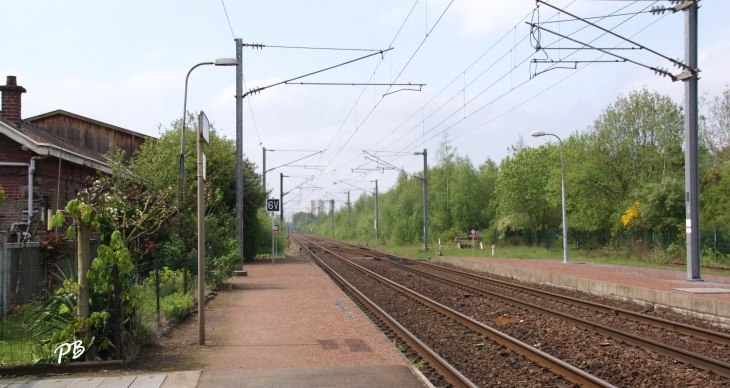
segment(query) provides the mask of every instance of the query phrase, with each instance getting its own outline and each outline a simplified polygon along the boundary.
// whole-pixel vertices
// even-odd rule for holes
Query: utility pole
[[[283,184],[283,180],[284,176],[283,173],[280,173],[280,221],[283,226],[284,216],[284,201]]]
[[[348,213],[347,211],[348,228],[350,225],[350,192],[348,189],[347,194],[347,207]]]
[[[376,242],[379,238],[379,229],[378,208],[378,181],[376,178],[375,183],[375,226]]]
[[[336,202],[332,199],[331,201],[330,199],[330,210],[331,216],[332,230],[334,230],[334,202]]]
[[[423,211],[424,233],[424,250],[428,251],[428,197],[427,182],[428,184],[427,173],[428,168],[427,165],[427,149],[424,149],[422,154],[424,159],[423,178]]]
[[[236,58],[238,62],[236,68],[236,205],[237,227],[237,235],[240,259],[243,260],[244,252],[243,191],[243,162],[242,158],[243,152],[242,109],[243,94],[242,71],[242,50],[243,44],[241,38],[235,38],[236,50]]]
[[[698,75],[696,69],[698,69],[698,39],[697,35],[698,11],[698,5],[694,3],[684,9],[685,27],[685,61],[694,74],[684,80],[685,109],[685,186],[686,214],[687,280],[702,281],[700,270],[700,238],[699,205],[698,138]]]
[[[263,151],[263,157],[262,172],[263,186],[265,193],[267,189],[266,186],[266,148],[264,147],[262,147]],[[265,205],[265,200],[264,203]]]

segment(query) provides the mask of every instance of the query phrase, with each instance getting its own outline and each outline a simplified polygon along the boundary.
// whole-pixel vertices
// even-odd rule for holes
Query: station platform
[[[157,347],[143,352],[129,370],[94,373],[72,376],[0,378],[0,388],[33,387],[55,388],[76,387],[164,388],[261,387],[393,387],[420,388],[432,386],[427,380],[348,298],[322,270],[308,257],[276,258],[276,263],[272,265],[270,260],[260,260],[243,266],[248,276],[235,276],[228,281],[228,289],[223,289],[206,307],[206,346],[199,347],[197,314],[193,314],[174,329],[170,338],[163,339]]]
[[[730,276],[702,274],[702,281],[688,281],[684,271],[573,261],[564,264],[562,260],[532,259],[511,259],[491,257],[449,257],[444,256],[435,258],[434,262],[444,262],[467,268],[485,271],[497,275],[533,283],[550,284],[561,287],[578,290],[591,294],[608,296],[631,301],[646,305],[654,304],[658,308],[665,308],[686,315],[726,325],[730,324]]]

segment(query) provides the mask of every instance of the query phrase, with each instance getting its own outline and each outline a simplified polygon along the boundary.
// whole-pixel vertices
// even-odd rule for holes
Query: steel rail
[[[393,266],[444,283],[476,293],[482,294],[494,299],[541,314],[555,317],[580,327],[617,340],[622,341],[671,358],[683,363],[692,365],[697,368],[712,372],[730,379],[730,364],[679,348],[642,337],[591,321],[513,298],[497,294],[493,292],[407,266],[385,260],[381,260]]]
[[[690,364],[700,369],[712,372],[730,379],[730,364],[679,348],[635,335],[597,323],[536,305],[453,280],[384,259],[383,262],[410,272],[419,274],[447,284],[466,289],[472,292],[480,293],[489,297],[542,314],[550,315],[575,325],[615,339],[619,339],[623,341],[674,359],[685,364]],[[385,255],[389,258],[395,258],[421,264],[413,260],[391,255]],[[334,240],[328,242],[340,245],[345,244]],[[367,249],[372,257],[372,249]]]
[[[443,377],[445,381],[456,387],[478,387],[464,376],[455,368],[426,345],[422,342],[414,335],[352,285],[343,278],[333,269],[322,260],[308,247],[300,242],[296,236],[291,236],[305,248],[311,257],[315,258],[326,272],[345,289],[353,295],[385,324],[392,332],[403,340],[409,346],[438,373]]]
[[[536,296],[567,304],[621,317],[626,319],[664,329],[706,340],[719,344],[730,346],[730,335],[660,318],[648,316],[643,314],[623,309],[600,304],[554,293],[526,286],[486,277],[413,259],[391,255],[368,248],[354,247],[349,249],[355,251],[365,250],[382,254],[384,259],[392,256],[422,266],[478,281],[489,283],[522,292],[530,293]]]
[[[549,354],[533,347],[517,339],[499,331],[461,313],[381,276],[345,258],[315,242],[299,237],[306,241],[317,246],[321,249],[328,252],[334,257],[356,270],[433,309],[445,316],[459,323],[476,332],[540,365],[574,383],[588,387],[613,387],[613,385]]]
[[[730,345],[730,335],[688,325],[660,318],[648,316],[635,312],[619,308],[613,307],[537,289],[530,287],[489,278],[453,269],[439,266],[433,264],[420,262],[407,258],[402,259],[424,266],[456,275],[483,282],[490,283],[518,291],[531,293],[540,297],[597,311],[602,313],[611,314],[633,321],[677,332],[681,334],[689,335],[723,345]]]

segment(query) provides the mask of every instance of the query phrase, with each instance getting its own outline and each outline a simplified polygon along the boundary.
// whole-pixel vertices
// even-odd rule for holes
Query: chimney
[[[21,94],[26,92],[26,89],[17,85],[16,76],[7,76],[6,85],[0,85],[1,99],[1,105],[0,118],[2,118],[13,123],[18,123],[21,119]]]

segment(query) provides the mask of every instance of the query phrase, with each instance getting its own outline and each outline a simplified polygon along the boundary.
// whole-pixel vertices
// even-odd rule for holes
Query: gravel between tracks
[[[474,383],[480,386],[549,387],[566,387],[572,385],[563,378],[551,372],[515,353],[481,336],[467,328],[443,316],[369,277],[330,257],[326,254],[321,254],[323,260],[384,310],[455,367]]]
[[[462,290],[423,278],[374,260],[355,260],[368,268],[394,281],[442,303],[510,335],[535,346],[588,372],[620,386],[652,387],[656,386],[709,387],[717,387],[730,386],[730,381],[642,349],[619,343],[603,336],[577,328],[558,319],[544,316],[475,295],[468,295]],[[504,318],[518,318],[513,323],[496,324],[495,320]]]
[[[541,297],[530,292],[520,291],[482,281],[478,281],[448,274],[426,265],[418,265],[417,269],[455,280],[509,297],[585,319],[639,336],[726,362],[730,362],[730,348],[726,345],[721,345],[705,340],[667,330],[650,325],[636,322],[616,315],[597,312],[593,310],[555,301]]]

